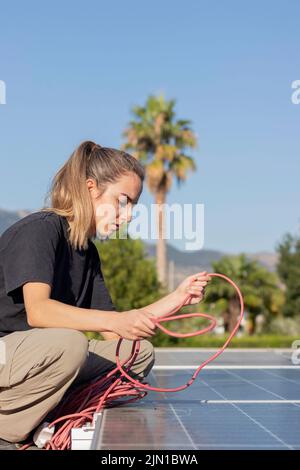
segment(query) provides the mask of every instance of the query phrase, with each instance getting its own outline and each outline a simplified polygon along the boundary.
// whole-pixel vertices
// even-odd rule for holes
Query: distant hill
[[[175,277],[168,281],[175,287],[187,276],[200,271],[212,272],[212,262],[217,261],[226,255],[233,255],[231,254],[215,250],[185,251],[187,252],[181,251],[171,245],[167,245],[167,252],[170,276]],[[249,259],[257,260],[260,264],[270,271],[275,272],[278,257],[277,253],[267,252],[260,252],[258,253],[253,253],[249,254],[245,253]],[[156,249],[155,244],[145,243],[146,251],[149,257],[155,257]],[[174,272],[172,275],[172,268]]]
[[[273,252],[257,252],[259,253],[249,254],[248,253],[248,257],[251,259],[257,260],[260,264],[264,266],[270,271],[274,272],[276,269],[276,265],[279,259],[279,257],[277,253]]]
[[[174,261],[175,265],[181,268],[192,266],[198,266],[197,270],[207,270],[211,268],[211,261],[218,261],[224,254],[223,252],[215,250],[184,251],[179,250],[173,246],[167,243],[167,252],[168,260]],[[145,245],[148,256],[155,257],[156,251],[156,244],[145,243]]]
[[[207,270],[209,273],[212,269],[212,262],[217,261],[228,253],[214,250],[185,251],[187,252],[181,251],[169,244],[167,246],[167,254],[170,267],[170,271],[172,278],[172,282],[175,287],[185,277],[196,272]],[[0,234],[16,221],[29,214],[31,211],[27,210],[9,211],[0,209]],[[272,272],[275,271],[278,258],[277,253],[267,252],[260,252],[256,253],[246,254],[250,259],[255,259],[262,265]],[[146,252],[149,257],[155,257],[156,249],[156,244],[145,242],[145,246]],[[172,267],[174,272],[172,275]]]

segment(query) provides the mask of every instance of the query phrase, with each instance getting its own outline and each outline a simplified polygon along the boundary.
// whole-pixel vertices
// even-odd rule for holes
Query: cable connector
[[[54,433],[55,427],[49,427],[47,426],[51,423],[45,422],[38,426],[38,427],[35,432],[33,437],[33,441],[37,447],[41,449],[42,448],[51,440]]]

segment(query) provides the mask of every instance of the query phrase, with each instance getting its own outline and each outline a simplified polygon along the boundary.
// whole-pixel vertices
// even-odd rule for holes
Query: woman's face
[[[129,223],[132,218],[132,209],[134,204],[136,204],[142,191],[142,183],[138,175],[131,172],[121,176],[117,182],[108,184],[107,187],[103,193],[97,188],[96,183],[93,179],[88,179],[87,183],[93,203],[96,226],[97,237],[102,238],[106,238],[115,231],[124,223]]]

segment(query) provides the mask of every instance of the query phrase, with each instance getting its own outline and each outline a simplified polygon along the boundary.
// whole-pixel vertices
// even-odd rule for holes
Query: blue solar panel
[[[223,359],[224,366],[219,369],[203,369],[192,386],[183,391],[175,393],[163,393],[149,392],[145,398],[137,402],[120,407],[105,410],[101,430],[96,431],[91,448],[108,450],[123,449],[286,449],[300,449],[300,371],[298,367],[291,368],[290,355],[269,351],[265,352],[244,352],[242,356],[238,353],[229,352]],[[179,368],[181,364],[186,366],[199,351],[175,351],[161,353],[155,365],[166,365],[164,369],[154,368],[146,380],[153,385],[163,387],[174,387],[186,383],[193,371]],[[179,369],[168,369],[167,365],[177,365]],[[253,363],[253,368],[243,368],[246,362],[247,366]],[[241,368],[232,368],[233,365]],[[242,357],[244,362],[240,363]]]

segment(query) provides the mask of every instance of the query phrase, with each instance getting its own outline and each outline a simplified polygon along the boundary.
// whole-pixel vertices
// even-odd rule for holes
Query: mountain
[[[248,254],[247,256],[251,259],[256,260],[267,269],[272,272],[276,271],[276,266],[279,259],[279,255],[277,253],[267,252],[257,252],[259,253]]]
[[[173,261],[176,266],[183,268],[191,266],[198,266],[197,270],[205,271],[211,268],[211,261],[218,261],[224,254],[223,252],[215,250],[186,251],[182,251],[167,243],[167,256],[169,261]],[[156,248],[155,244],[145,243],[146,251],[149,257],[155,257],[156,252]]]
[[[233,255],[231,254],[215,250],[185,251],[187,252],[181,251],[171,245],[167,245],[167,252],[169,271],[169,277],[168,281],[171,289],[175,287],[186,277],[192,274],[202,271],[212,272],[212,262],[217,261],[225,255]],[[260,252],[249,254],[245,253],[249,259],[256,260],[263,266],[270,271],[274,272],[276,268],[276,264],[278,260],[278,254],[270,252]],[[145,243],[146,254],[150,257],[155,257],[156,248],[155,244]]]
[[[167,253],[169,265],[169,283],[172,289],[172,286],[176,287],[181,280],[188,275],[201,271],[212,272],[212,262],[217,261],[224,256],[228,254],[224,252],[210,249],[197,251],[182,251],[167,243]],[[29,214],[30,210],[7,211],[0,208],[0,234],[19,219]],[[245,254],[251,259],[256,260],[270,271],[275,271],[278,258],[277,253],[267,252],[259,252],[257,253]],[[156,253],[156,245],[152,243],[144,242],[147,256],[154,258]]]

